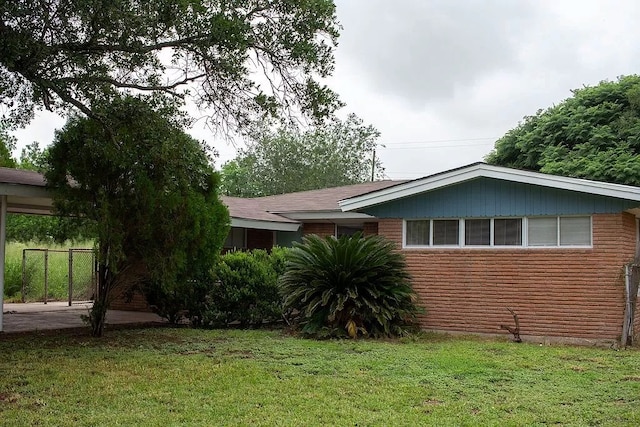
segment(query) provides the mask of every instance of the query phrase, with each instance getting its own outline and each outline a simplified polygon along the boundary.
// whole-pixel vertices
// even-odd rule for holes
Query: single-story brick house
[[[518,313],[522,336],[542,340],[573,339],[583,342],[621,340],[627,302],[633,307],[637,299],[637,290],[626,297],[625,269],[638,255],[638,218],[640,214],[640,188],[636,187],[535,173],[478,163],[342,200],[339,205],[343,211],[365,213],[378,219],[378,233],[394,241],[405,255],[413,280],[414,287],[427,311],[420,320],[424,329],[479,333],[498,333],[499,325],[515,323],[506,307]],[[624,332],[640,331],[640,315],[633,316],[632,307],[625,315],[631,323]]]
[[[340,235],[360,230],[367,234],[380,234],[394,241],[406,257],[415,288],[427,313],[419,319],[424,329],[468,333],[509,334],[500,325],[514,326],[508,307],[518,314],[522,338],[542,341],[571,340],[578,342],[620,342],[626,318],[629,323],[623,333],[640,331],[640,315],[633,316],[626,304],[636,305],[637,295],[626,295],[626,266],[638,256],[638,218],[640,214],[640,188],[629,186],[550,175],[476,163],[468,166],[410,181],[384,181],[252,199],[223,198],[230,209],[234,227],[227,246],[245,248],[285,246],[307,234]]]
[[[232,229],[225,249],[270,248],[274,245],[286,246],[308,234],[339,236],[361,231],[365,234],[379,234],[392,240],[405,255],[415,289],[426,312],[420,319],[423,329],[465,333],[508,334],[500,325],[514,326],[514,320],[507,307],[518,315],[522,338],[536,341],[615,342],[640,331],[640,314],[636,308],[637,295],[626,268],[638,255],[638,219],[640,215],[640,188],[602,182],[556,176],[477,163],[411,181],[383,181],[251,199],[224,197],[232,218]]]

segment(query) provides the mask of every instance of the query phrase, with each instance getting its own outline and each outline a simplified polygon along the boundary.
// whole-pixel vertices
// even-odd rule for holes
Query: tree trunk
[[[100,254],[98,268],[98,294],[95,299],[89,315],[89,319],[92,337],[101,337],[104,332],[106,318],[106,314],[110,304],[113,281],[113,277],[108,266],[105,261],[108,259],[108,249],[100,244]]]

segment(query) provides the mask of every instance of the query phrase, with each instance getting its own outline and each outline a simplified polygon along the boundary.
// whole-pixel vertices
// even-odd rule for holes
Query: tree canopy
[[[94,335],[101,335],[104,324],[104,315],[111,299],[138,286],[148,285],[170,287],[197,279],[207,274],[227,235],[229,219],[227,209],[218,198],[217,189],[219,180],[201,143],[184,133],[174,118],[175,110],[147,99],[124,97],[101,107],[99,112],[109,126],[90,118],[72,117],[62,131],[58,131],[47,155],[46,183],[54,190],[54,205],[59,213],[87,218],[95,224],[98,241],[98,298],[94,303],[90,318]]]
[[[281,128],[277,130],[261,129],[246,148],[239,150],[237,158],[224,164],[222,168],[222,192],[227,195],[243,197],[255,197],[354,184],[370,180],[372,175],[373,155],[379,133],[373,126],[363,124],[362,120],[352,114],[345,121],[335,120],[325,126],[317,127],[304,131],[294,128]],[[374,177],[379,178],[383,176],[384,168],[377,158],[375,162]]]
[[[16,138],[10,135],[4,122],[0,121],[0,167],[8,167],[12,168],[16,166],[16,162],[12,155],[12,153],[16,146]]]
[[[593,87],[586,86],[572,91],[573,96],[545,110],[538,111],[535,115],[525,117],[521,123],[496,142],[494,151],[485,159],[493,164],[553,174],[640,186],[640,75],[619,77],[616,81],[604,81]]]
[[[35,107],[57,110],[73,107],[90,117],[97,118],[93,103],[110,98],[118,91],[141,92],[160,92],[176,97],[190,96],[198,105],[208,109],[213,127],[241,128],[264,114],[279,115],[293,110],[313,119],[324,118],[340,104],[335,94],[319,82],[319,78],[330,76],[334,64],[333,51],[339,31],[333,0],[183,0],[63,0],[49,1],[13,0],[0,2],[0,100],[8,111],[7,119],[22,126],[31,119]]]

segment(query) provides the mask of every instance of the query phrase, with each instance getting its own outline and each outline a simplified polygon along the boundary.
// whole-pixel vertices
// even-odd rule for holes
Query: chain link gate
[[[96,271],[96,259],[94,251],[89,249],[72,248],[67,250],[45,249],[23,249],[22,266],[22,283],[21,294],[22,302],[29,300],[41,301],[46,303],[51,300],[67,300],[70,307],[74,301],[85,301],[93,299],[96,291],[97,276]]]

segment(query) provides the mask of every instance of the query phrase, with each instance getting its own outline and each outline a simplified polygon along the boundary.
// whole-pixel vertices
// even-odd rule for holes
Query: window
[[[557,217],[542,217],[538,218],[528,218],[528,246],[557,246]]]
[[[433,220],[433,246],[454,245],[459,245],[459,220]]]
[[[405,230],[404,246],[408,247],[441,246],[485,246],[492,247],[515,246],[538,247],[581,246],[592,246],[591,216],[561,217],[553,216],[549,217],[502,218],[442,219],[405,220]]]
[[[591,221],[590,217],[560,217],[560,246],[586,246],[591,245]]]
[[[232,227],[228,235],[224,244],[224,249],[246,249],[246,228]]]
[[[353,226],[337,225],[336,228],[336,237],[339,238],[343,236],[352,236],[356,234],[357,233],[363,233],[365,227],[361,226]]]
[[[464,221],[465,229],[465,245],[471,246],[476,245],[491,245],[491,219],[469,219]]]
[[[412,220],[410,221],[406,221],[406,237],[405,244],[408,246],[428,246],[430,243],[430,220]]]
[[[522,246],[522,218],[516,218],[514,219],[494,219],[494,245],[499,246]]]
[[[591,218],[587,216],[579,217],[541,217],[528,219],[528,242],[529,246],[589,246],[592,244],[591,239]]]

